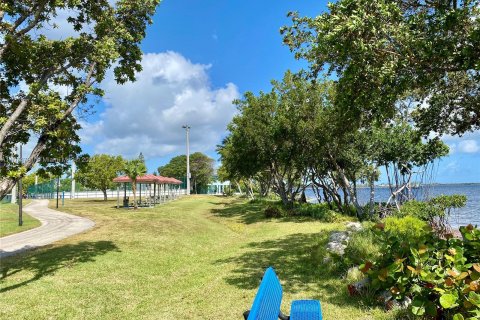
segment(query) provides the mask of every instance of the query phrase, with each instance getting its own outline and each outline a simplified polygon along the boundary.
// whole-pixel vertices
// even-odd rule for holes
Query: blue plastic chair
[[[290,316],[284,315],[280,309],[283,292],[280,282],[273,268],[269,267],[265,272],[254,300],[251,310],[245,312],[244,315],[245,320],[275,320],[279,319],[286,320],[322,320],[321,307],[319,300],[297,300],[292,302]]]

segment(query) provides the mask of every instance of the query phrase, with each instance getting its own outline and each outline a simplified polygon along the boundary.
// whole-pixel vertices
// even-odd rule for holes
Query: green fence
[[[46,182],[45,182],[34,185],[29,186],[27,189],[27,196],[30,198],[54,198],[56,191],[56,182],[55,180],[51,180]]]

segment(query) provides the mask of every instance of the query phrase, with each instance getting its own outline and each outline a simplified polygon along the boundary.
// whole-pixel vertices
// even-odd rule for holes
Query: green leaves
[[[470,291],[468,295],[468,301],[473,305],[480,307],[480,295],[473,291]]]
[[[18,169],[16,164],[10,161],[14,144],[27,142],[33,133],[39,136],[36,150],[26,167],[27,171],[43,156],[48,158],[69,159],[75,158],[81,151],[78,145],[79,138],[76,132],[80,127],[71,113],[79,106],[84,107],[93,95],[101,96],[104,92],[98,87],[108,69],[115,63],[115,77],[119,83],[135,80],[135,72],[139,70],[142,53],[139,47],[140,43],[145,36],[145,29],[159,2],[158,0],[118,0],[114,5],[105,0],[95,0],[75,1],[60,0],[56,1],[7,1],[2,7],[8,15],[8,19],[3,19],[0,31],[0,38],[4,39],[0,45],[1,70],[0,101],[2,101],[0,109],[0,153],[4,164],[0,169],[1,177],[11,176]],[[45,28],[60,12],[65,16],[66,22],[70,24],[77,33],[62,39],[49,38],[44,33]],[[40,161],[44,170],[61,170],[61,164],[54,165]],[[1,198],[9,187],[2,181]],[[24,84],[20,90],[19,83]]]
[[[453,294],[443,294],[442,296],[441,294],[439,301],[441,306],[446,309],[454,308],[454,307],[458,306],[457,302],[458,298]]]
[[[419,298],[415,298],[412,302],[411,309],[412,313],[417,316],[421,316],[425,314],[426,310],[426,300]]]
[[[99,154],[91,157],[86,164],[79,166],[79,169],[76,174],[76,178],[80,183],[89,188],[103,191],[106,199],[106,190],[115,187],[115,185],[112,180],[120,174],[124,170],[125,162],[121,156],[112,156],[104,154]]]
[[[463,315],[459,314],[455,314],[452,319],[455,320],[464,320],[464,319]]]
[[[210,181],[214,171],[213,165],[215,161],[206,155],[200,152],[196,152],[191,154],[189,159],[190,161],[191,185],[196,193],[205,188]],[[186,176],[186,155],[180,155],[172,158],[169,163],[158,168],[158,173],[163,176],[181,178]]]
[[[321,158],[326,151],[321,149],[328,141],[333,143],[332,138],[335,133],[324,127],[329,121],[326,114],[331,105],[334,94],[334,87],[331,81],[319,81],[315,83],[311,83],[300,76],[287,71],[282,81],[272,81],[272,90],[267,93],[261,92],[257,95],[247,91],[242,100],[236,101],[240,114],[234,118],[228,127],[230,133],[219,148],[225,172],[233,179],[248,179],[262,175],[270,177],[270,181],[273,188],[280,196],[285,205],[292,202],[299,191],[306,183],[306,174],[309,164],[315,158]]]
[[[480,266],[477,261],[479,252],[475,244],[479,243],[480,237],[480,230],[472,226],[462,227],[461,232],[465,235],[469,234],[470,238],[444,240],[439,238],[430,230],[423,230],[421,234],[406,240],[405,230],[414,228],[404,228],[396,220],[393,225],[390,221],[383,231],[377,230],[378,241],[384,245],[381,250],[382,254],[375,262],[370,262],[366,273],[372,281],[372,288],[378,292],[390,291],[399,299],[406,296],[411,297],[413,301],[410,310],[415,316],[436,316],[438,310],[449,319],[455,315],[459,318],[474,319],[480,312]]]
[[[479,51],[474,49],[480,47],[478,12],[480,1],[476,0],[459,2],[455,1],[396,1],[342,0],[329,5],[329,11],[315,17],[300,17],[296,14],[292,15],[292,26],[282,28],[284,43],[288,45],[298,59],[302,58],[310,62],[311,75],[315,76],[324,69],[338,77],[339,91],[336,104],[355,124],[362,125],[391,118],[397,105],[407,92],[417,92],[415,120],[426,136],[432,131],[443,133],[461,133],[480,127],[480,113],[478,106],[480,95]]]

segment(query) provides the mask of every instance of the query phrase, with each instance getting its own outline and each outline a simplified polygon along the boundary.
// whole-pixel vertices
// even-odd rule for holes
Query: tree
[[[315,77],[322,69],[338,77],[338,94],[335,104],[346,117],[348,122],[362,127],[376,120],[384,121],[395,116],[395,107],[407,92],[416,92],[415,120],[425,137],[431,132],[457,134],[480,128],[480,41],[480,0],[455,1],[435,0],[429,1],[409,0],[381,1],[359,0],[342,0],[329,4],[329,11],[315,17],[301,17],[296,13],[291,13],[293,26],[282,28],[285,43],[294,51],[297,58],[304,58],[310,62],[311,76]]]
[[[136,200],[136,190],[137,178],[143,175],[148,171],[143,160],[138,158],[136,159],[130,160],[125,162],[125,165],[123,170],[128,177],[132,180],[132,190],[134,198],[134,209],[138,208]]]
[[[75,177],[77,181],[86,187],[102,191],[104,195],[104,200],[107,201],[107,190],[114,187],[113,179],[123,172],[125,165],[123,158],[120,156],[112,156],[104,154],[98,154],[90,158],[86,166],[81,167],[76,173]]]
[[[214,160],[210,158],[206,155],[200,152],[196,152],[190,155],[190,162],[191,184],[195,193],[198,193],[202,189],[206,187],[210,181],[214,172]],[[158,173],[163,176],[180,178],[186,176],[186,155],[180,155],[171,159],[169,163],[158,168]]]
[[[311,127],[316,115],[317,106],[323,106],[328,92],[329,82],[312,84],[287,71],[282,82],[272,81],[273,89],[267,93],[261,92],[256,96],[250,92],[245,93],[243,100],[236,101],[239,111],[239,115],[235,116],[228,126],[229,134],[218,149],[222,160],[222,164],[230,179],[237,181],[244,179],[248,181],[253,179],[262,180],[266,177],[270,180],[273,189],[280,197],[285,206],[291,207],[295,198],[307,185],[307,160],[310,155]]]
[[[120,0],[113,4],[106,0],[87,0],[83,1],[61,0],[18,1],[6,0],[0,4],[0,162],[0,198],[3,198],[19,178],[24,175],[36,164],[48,168],[54,168],[56,163],[64,169],[68,159],[75,158],[81,150],[78,144],[79,138],[76,132],[80,127],[73,112],[77,109],[81,115],[88,111],[88,100],[103,93],[99,85],[112,65],[116,81],[122,83],[135,80],[135,72],[140,71],[142,54],[139,45],[144,37],[147,24],[151,23],[151,19],[159,0]],[[74,29],[75,34],[60,40],[48,38],[44,31],[58,18],[60,12],[67,15],[66,22]],[[23,165],[13,159],[13,147],[19,143],[26,143],[38,135],[37,143]]]
[[[348,115],[339,112],[335,104],[338,95],[336,83],[319,80],[310,82],[287,72],[282,82],[273,82],[273,90],[268,93],[261,93],[257,96],[247,92],[243,100],[237,102],[240,111],[228,126],[230,133],[219,148],[222,159],[222,176],[233,181],[249,181],[247,190],[252,194],[252,181],[261,184],[262,180],[270,182],[274,190],[280,197],[285,206],[291,207],[297,196],[308,186],[312,186],[319,201],[323,200],[343,212],[348,213],[351,204],[355,207],[358,218],[365,219],[365,213],[357,198],[357,181],[368,181],[371,189],[370,214],[373,210],[374,200],[374,183],[379,177],[378,167],[384,166],[391,182],[392,201],[397,205],[406,200],[412,177],[416,170],[431,163],[436,159],[448,153],[448,148],[438,138],[424,139],[419,131],[412,126],[410,113],[399,106],[393,121],[376,121],[371,127],[359,128],[348,121]]]

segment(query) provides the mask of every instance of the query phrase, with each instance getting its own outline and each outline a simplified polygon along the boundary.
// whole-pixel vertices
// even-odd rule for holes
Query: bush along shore
[[[331,208],[326,204],[295,203],[293,207],[285,209],[279,201],[260,199],[251,202],[264,203],[264,213],[266,218],[309,217],[326,222],[345,222],[345,229],[331,232],[327,243],[318,248],[317,252],[319,265],[326,270],[345,275],[348,293],[371,305],[383,305],[386,311],[394,309],[406,318],[445,319],[480,319],[480,229],[472,225],[464,226],[457,230],[450,227],[447,222],[452,209],[464,206],[467,198],[461,195],[442,196],[425,201],[408,201],[399,209],[390,210],[386,218],[378,218],[382,215],[378,212],[375,219],[355,223],[355,211],[352,207],[350,217]]]

